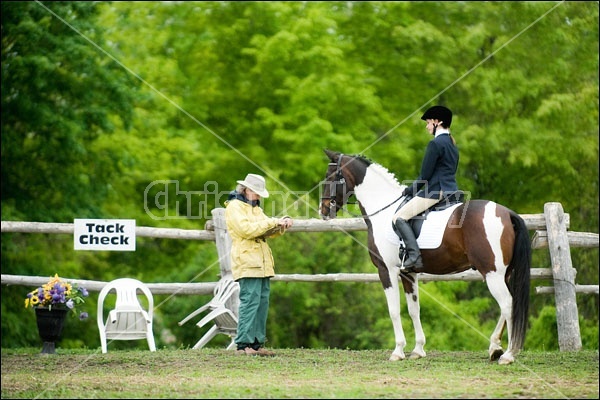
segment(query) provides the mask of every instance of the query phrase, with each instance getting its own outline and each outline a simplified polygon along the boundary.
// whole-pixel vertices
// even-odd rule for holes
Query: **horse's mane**
[[[390,172],[387,168],[376,162],[361,154],[356,154],[351,156],[365,163],[367,167],[372,166],[378,171],[381,175],[386,176],[390,179],[396,184],[401,185],[394,173]]]

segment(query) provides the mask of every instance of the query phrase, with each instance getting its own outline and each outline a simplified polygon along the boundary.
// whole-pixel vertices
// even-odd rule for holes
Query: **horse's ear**
[[[339,155],[339,152],[332,151],[327,149],[324,149],[325,154],[326,154],[331,161],[336,162]]]

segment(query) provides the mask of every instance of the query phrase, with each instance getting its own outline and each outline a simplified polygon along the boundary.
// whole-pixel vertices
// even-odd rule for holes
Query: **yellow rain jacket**
[[[234,280],[242,278],[262,278],[275,276],[274,261],[271,250],[266,240],[267,237],[279,236],[284,233],[278,224],[278,218],[268,217],[259,206],[253,206],[239,199],[233,199],[225,203],[225,215],[228,232],[232,239],[231,258],[231,267]]]

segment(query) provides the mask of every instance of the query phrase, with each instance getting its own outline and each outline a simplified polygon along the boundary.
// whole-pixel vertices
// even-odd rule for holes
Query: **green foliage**
[[[364,154],[395,172],[399,182],[416,178],[428,136],[419,118],[424,108],[438,102],[456,113],[451,129],[460,149],[459,186],[477,198],[492,199],[522,213],[541,213],[545,202],[560,202],[570,217],[570,231],[598,232],[598,4],[590,2],[56,2],[2,2],[2,221],[72,222],[74,218],[132,218],[141,226],[203,230],[213,208],[222,207],[226,195],[247,172],[265,174],[272,196],[262,204],[272,216],[288,214],[296,218],[318,218],[319,185],[327,164],[322,148]],[[215,245],[196,241],[138,238],[136,252],[74,252],[70,235],[2,233],[1,259],[3,274],[59,276],[106,281],[127,275],[148,282],[193,282],[218,280],[219,268]],[[394,337],[381,284],[273,282],[268,332],[270,344],[280,347],[332,347],[366,349],[394,346]],[[430,349],[481,349],[498,319],[498,307],[484,284],[455,282],[421,285],[422,320]],[[376,272],[368,258],[365,233],[294,234],[272,241],[278,273]],[[204,296],[172,296],[158,300],[155,327],[158,347],[192,346],[203,332],[191,323],[178,327],[177,322],[209,299]],[[21,299],[28,288],[2,286],[2,347],[38,345],[29,327],[34,313],[23,319]],[[525,347],[540,348],[554,345],[542,332],[557,332],[551,321],[552,296],[531,296],[531,332]],[[583,295],[577,297],[584,347],[597,348],[598,297]],[[572,256],[579,284],[598,284],[598,249],[573,249]],[[74,347],[99,347],[93,313],[80,336],[66,336],[63,344]],[[550,266],[547,250],[534,251],[534,267]],[[403,321],[409,344],[414,338],[402,295]],[[224,346],[228,338],[217,338],[210,345]],[[168,181],[170,197],[159,197]],[[145,345],[119,342],[125,348]],[[95,308],[94,295],[85,302]]]
[[[87,37],[101,46],[104,41],[92,22],[97,9],[93,3],[51,3],[46,6],[38,2],[9,2],[2,5],[2,212],[8,206],[26,214],[28,220],[55,222],[71,221],[74,215],[96,217],[101,215],[100,209],[107,192],[107,184],[118,171],[112,162],[91,152],[90,144],[100,135],[110,133],[114,128],[109,115],[118,116],[126,124],[132,116],[131,95],[136,86],[130,76],[113,64],[105,63],[96,49],[83,38]],[[67,19],[63,22],[52,16],[46,7]]]
[[[544,351],[558,350],[557,322],[556,319],[556,308],[552,306],[545,306],[540,312],[538,317],[532,324],[527,337],[525,346],[535,348],[540,348],[546,350]]]

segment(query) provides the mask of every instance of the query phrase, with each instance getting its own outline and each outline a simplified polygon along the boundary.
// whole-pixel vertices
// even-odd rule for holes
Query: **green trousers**
[[[240,298],[237,335],[235,340],[238,349],[242,349],[246,347],[258,347],[264,345],[266,338],[266,325],[269,307],[270,291],[270,278],[242,278],[238,280],[240,288],[239,297]]]

